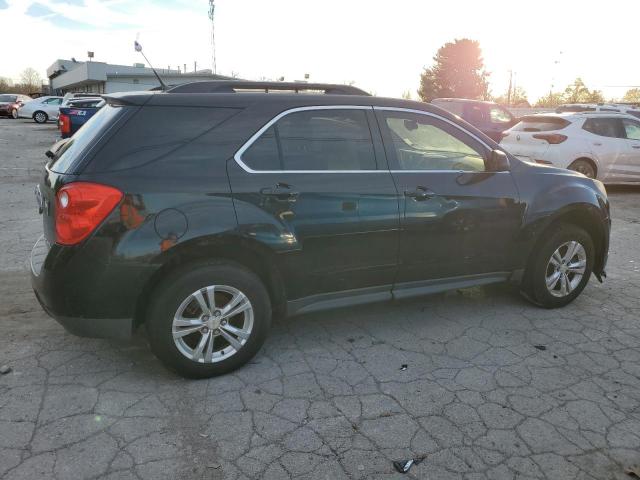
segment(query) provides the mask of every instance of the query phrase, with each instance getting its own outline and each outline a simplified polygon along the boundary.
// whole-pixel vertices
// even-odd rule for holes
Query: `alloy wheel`
[[[34,119],[35,119],[37,123],[44,123],[46,120],[46,114],[43,113],[43,112],[39,112],[35,114]]]
[[[188,359],[200,363],[215,363],[226,359],[234,355],[246,344],[252,333],[254,322],[254,310],[249,298],[239,290],[233,287],[224,285],[213,285],[199,289],[188,296],[180,305],[175,313],[172,325],[172,334],[176,348]]]
[[[13,119],[17,119],[18,117],[18,113],[17,109],[13,109],[11,113],[11,115]]]
[[[559,246],[551,256],[547,265],[545,282],[548,290],[554,297],[565,297],[578,287],[586,271],[587,263],[587,258],[585,249],[582,244],[576,241],[568,241]]]

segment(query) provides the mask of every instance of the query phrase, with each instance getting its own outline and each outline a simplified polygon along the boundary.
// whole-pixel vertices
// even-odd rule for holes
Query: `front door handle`
[[[273,197],[280,201],[287,201],[291,202],[295,201],[300,192],[298,192],[293,190],[293,186],[282,182],[278,182],[275,186],[262,188],[260,191],[261,195],[269,197]]]
[[[405,196],[411,198],[415,201],[422,201],[427,200],[432,198],[437,194],[426,187],[422,186],[418,186],[413,190],[408,190],[404,192]]]
[[[632,148],[636,149],[640,149],[640,145],[632,145]]]

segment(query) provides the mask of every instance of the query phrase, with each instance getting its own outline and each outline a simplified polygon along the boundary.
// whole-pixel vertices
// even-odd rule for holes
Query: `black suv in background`
[[[495,141],[499,143],[502,138],[502,133],[518,123],[518,119],[507,109],[493,102],[456,98],[436,98],[431,103],[460,117],[481,131]]]
[[[357,304],[404,298],[452,289],[506,281],[517,281],[527,298],[544,307],[560,307],[577,298],[592,274],[604,276],[609,240],[609,206],[603,184],[571,171],[524,163],[505,152],[487,136],[442,109],[425,103],[373,97],[351,86],[218,81],[187,84],[163,93],[131,93],[106,96],[107,103],[76,135],[54,150],[36,194],[44,222],[44,232],[31,254],[33,288],[44,309],[70,331],[82,336],[127,337],[144,322],[153,351],[167,366],[188,377],[206,377],[234,370],[254,356],[266,338],[273,312],[288,315]]]

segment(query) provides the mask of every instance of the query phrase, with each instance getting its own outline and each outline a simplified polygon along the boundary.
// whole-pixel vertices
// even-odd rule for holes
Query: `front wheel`
[[[558,229],[539,245],[525,273],[523,288],[523,293],[535,303],[546,308],[555,308],[565,306],[574,300],[582,291],[588,282],[593,268],[594,258],[594,248],[592,239],[586,231],[574,225],[560,225]]]
[[[38,111],[34,113],[33,118],[36,123],[45,123],[48,119],[48,117],[46,113],[42,111]]]
[[[167,367],[188,378],[205,378],[227,373],[242,366],[254,356],[265,341],[271,322],[271,303],[265,287],[255,274],[238,264],[226,263],[202,264],[172,274],[161,283],[152,296],[146,323],[152,350]]]

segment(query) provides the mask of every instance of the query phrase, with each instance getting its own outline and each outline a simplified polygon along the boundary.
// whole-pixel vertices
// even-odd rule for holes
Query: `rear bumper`
[[[44,311],[71,333],[82,337],[128,339],[132,336],[135,301],[125,295],[120,295],[102,281],[108,281],[104,271],[98,268],[77,252],[56,245],[50,246],[42,235],[32,249],[30,260],[31,268],[31,283],[35,294]],[[122,282],[125,289],[127,282]]]

